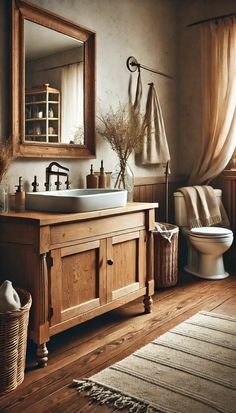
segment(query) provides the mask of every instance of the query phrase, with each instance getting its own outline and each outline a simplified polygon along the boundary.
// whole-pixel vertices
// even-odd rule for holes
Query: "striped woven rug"
[[[215,412],[236,413],[236,318],[201,311],[195,315],[126,358],[86,380],[74,380],[73,385],[80,391],[85,391],[93,403],[104,404],[125,412],[146,413],[162,412],[171,413],[211,413]]]

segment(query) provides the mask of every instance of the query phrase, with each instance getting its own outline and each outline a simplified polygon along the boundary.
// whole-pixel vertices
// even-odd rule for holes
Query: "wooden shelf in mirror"
[[[25,104],[26,106],[28,105],[32,105],[36,104],[34,105],[46,103],[47,102],[43,100],[43,101],[26,102]],[[49,100],[48,103],[55,104],[53,103],[58,103],[57,101],[53,101]]]
[[[64,158],[74,158],[89,159],[95,158],[95,40],[96,36],[94,32],[47,10],[22,0],[11,0],[12,8],[12,88],[12,105],[11,110],[12,120],[11,125],[14,155],[18,157]],[[75,63],[82,63],[83,77],[81,107],[82,131],[79,123],[72,140],[66,126],[62,127],[62,109],[55,109],[63,102],[58,103],[57,92],[61,93],[61,88],[55,83],[54,91],[50,92],[47,98],[43,95],[45,86],[38,86],[35,94],[35,84],[48,84],[48,78],[41,82],[42,73],[50,71],[60,66],[49,68],[40,67],[30,74],[32,78],[29,82],[29,68],[25,66],[29,61],[29,54],[33,51],[27,46],[30,39],[27,35],[30,25],[34,26],[35,33],[39,30],[40,45],[42,42],[41,34],[43,30],[51,34],[46,38],[50,40],[55,36],[62,36],[63,40],[68,39],[78,45],[82,58]],[[33,110],[38,105],[51,105],[55,113],[52,118],[45,116],[28,116],[29,110]],[[55,129],[55,133],[49,133],[48,126],[36,133],[29,133],[28,126],[39,123],[40,127],[46,122]],[[36,135],[41,137],[46,135],[46,142],[29,140],[29,136],[34,139]],[[37,42],[29,42],[33,48],[37,47]],[[25,93],[26,86],[32,90]],[[71,62],[65,66],[71,65],[75,62]],[[50,47],[54,46],[53,41]]]
[[[60,143],[60,117],[61,113],[60,104],[60,90],[53,88],[48,84],[46,84],[41,87],[36,87],[26,91],[25,96],[27,105],[25,111],[26,116],[25,123],[25,143],[32,141],[46,143]],[[56,99],[52,105],[50,98],[53,94],[54,99]],[[54,137],[53,141],[49,138],[52,136]],[[35,102],[41,102],[36,105]],[[54,120],[53,124],[49,123]]]

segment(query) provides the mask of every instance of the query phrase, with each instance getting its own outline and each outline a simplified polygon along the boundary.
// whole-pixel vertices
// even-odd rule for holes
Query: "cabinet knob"
[[[113,265],[113,260],[112,259],[108,259],[107,262],[108,265]]]

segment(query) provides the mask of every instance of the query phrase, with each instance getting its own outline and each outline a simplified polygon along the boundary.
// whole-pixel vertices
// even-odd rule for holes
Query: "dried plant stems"
[[[118,157],[126,162],[132,151],[139,151],[143,140],[143,135],[146,127],[140,114],[129,108],[120,105],[116,112],[111,108],[109,112],[105,115],[100,115],[99,120],[103,123],[102,127],[98,127],[98,130],[101,136],[103,136],[110,144],[113,150],[117,153]]]
[[[126,105],[122,106],[121,103],[115,112],[111,107],[107,114],[103,115],[103,114],[98,117],[101,123],[98,127],[98,131],[102,137],[108,141],[112,148],[116,153],[118,157],[120,165],[120,172],[117,177],[115,187],[120,187],[122,182],[124,188],[125,186],[125,171],[128,158],[133,151],[140,152],[142,145],[145,132],[147,126],[143,118],[138,111],[133,108],[132,105]]]
[[[121,188],[121,185],[124,189],[125,187],[125,167],[120,167],[120,170],[117,176],[114,186],[116,188]]]

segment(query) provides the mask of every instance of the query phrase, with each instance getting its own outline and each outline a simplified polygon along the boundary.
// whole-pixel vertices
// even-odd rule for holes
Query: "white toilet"
[[[233,232],[228,229],[220,227],[207,227],[193,228],[191,229],[187,227],[187,214],[185,202],[183,194],[180,192],[174,192],[175,218],[175,222],[182,230],[183,234],[186,238],[188,247],[188,261],[186,266],[184,269],[188,272],[196,276],[201,278],[214,280],[226,278],[230,275],[226,272],[225,272],[223,260],[223,253],[229,249],[233,242]],[[218,200],[221,201],[222,193],[221,189],[214,189],[215,193]]]

